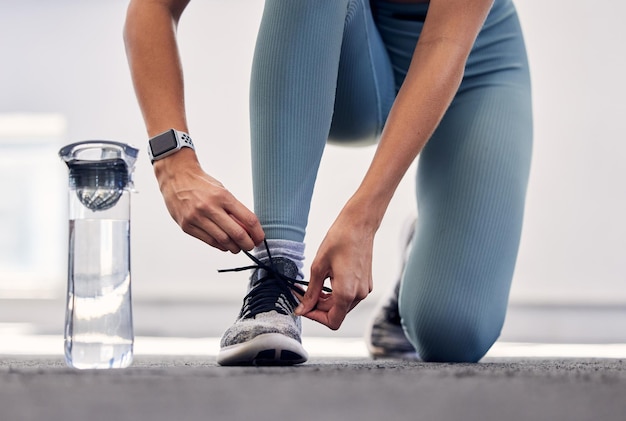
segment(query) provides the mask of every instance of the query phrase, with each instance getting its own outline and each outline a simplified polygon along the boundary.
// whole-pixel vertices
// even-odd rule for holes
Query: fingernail
[[[301,304],[294,310],[294,314],[298,316],[303,315],[301,314],[304,308],[304,306],[305,305]]]

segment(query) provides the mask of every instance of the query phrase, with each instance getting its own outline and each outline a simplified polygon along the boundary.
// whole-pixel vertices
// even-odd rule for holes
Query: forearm
[[[462,52],[450,53],[450,46],[444,44],[438,45],[430,45],[417,50],[414,59],[420,66],[412,66],[398,95],[387,120],[380,142],[372,162],[361,184],[346,207],[368,211],[360,213],[364,219],[362,222],[376,231],[382,219],[397,187],[407,170],[430,138],[448,107],[458,88],[463,74],[465,56]],[[437,73],[430,69],[439,69]]]
[[[185,114],[183,75],[176,38],[176,29],[178,21],[189,0],[130,0],[124,31],[124,38],[129,65],[136,94],[149,136],[154,136],[171,128],[188,132]],[[256,216],[233,196],[219,181],[205,173],[201,168],[194,150],[186,147],[154,162],[154,171],[166,205],[172,217],[186,233],[220,250],[236,253],[242,250],[250,250],[262,241],[265,236]]]
[[[474,0],[470,3],[463,0],[431,0],[427,19],[415,50],[407,75],[389,115],[375,156],[361,185],[343,210],[353,213],[360,212],[361,224],[375,231],[379,225],[398,185],[411,164],[423,148],[437,127],[455,95],[462,80],[466,62],[477,35],[492,5],[492,0]]]
[[[185,113],[183,76],[176,39],[176,27],[178,20],[188,1],[167,1],[133,0],[129,5],[124,30],[124,38],[129,65],[136,94],[149,136],[153,136],[171,128],[188,131]]]

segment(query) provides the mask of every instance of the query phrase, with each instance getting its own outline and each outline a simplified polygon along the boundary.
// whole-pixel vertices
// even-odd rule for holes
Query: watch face
[[[177,143],[174,133],[171,130],[154,137],[149,142],[153,157],[157,157],[171,150],[176,149]]]

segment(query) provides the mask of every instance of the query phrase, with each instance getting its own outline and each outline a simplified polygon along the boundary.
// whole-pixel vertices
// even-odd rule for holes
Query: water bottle
[[[110,141],[84,141],[68,145],[59,150],[59,155],[69,168],[69,241],[67,302],[65,324],[65,359],[68,366],[81,369],[123,368],[132,363],[134,338],[132,316],[130,265],[130,194],[132,190],[132,175],[138,150],[126,144]]]

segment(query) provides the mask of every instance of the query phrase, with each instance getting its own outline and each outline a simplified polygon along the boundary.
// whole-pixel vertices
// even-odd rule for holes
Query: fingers
[[[201,199],[194,197],[190,200],[180,201],[174,208],[173,215],[178,214],[175,218],[183,231],[220,250],[235,253],[245,250],[249,251],[262,241],[264,237],[264,232],[256,216],[223,188],[219,195],[214,195],[208,199]]]
[[[322,290],[325,279],[328,277],[326,272],[316,271],[312,268],[311,273],[311,277],[306,291],[301,300],[301,304],[296,308],[295,313],[297,315],[304,315],[310,312],[317,306],[320,299],[327,299],[327,294],[323,294]]]
[[[225,210],[230,211],[230,216],[242,227],[244,231],[239,233],[241,242],[236,241],[242,248],[248,251],[263,241],[265,237],[265,234],[258,219],[254,213],[238,202],[238,206],[231,207]],[[248,240],[246,239],[252,239],[252,247],[248,248],[249,243],[242,246],[243,242]],[[237,239],[234,237],[230,237],[232,238]]]
[[[234,243],[228,244],[224,244],[224,241],[219,241],[211,235],[204,229],[188,224],[181,225],[184,232],[204,242],[209,245],[222,251],[230,251],[235,253],[236,246]]]
[[[351,298],[348,296],[340,297],[334,290],[333,293],[324,298],[320,298],[313,309],[302,315],[305,317],[320,323],[328,327],[333,330],[339,329],[348,313],[361,302],[363,298]]]
[[[321,302],[317,309],[315,309],[305,314],[303,316],[320,323],[328,327],[333,330],[339,329],[350,309],[350,308],[341,303],[329,304],[324,305]],[[328,310],[323,309],[327,306]]]
[[[320,300],[315,308],[302,316],[320,323],[328,327],[333,330],[339,329],[348,313],[362,300],[356,300],[349,304],[341,301],[335,301],[332,297],[324,301]]]
[[[301,299],[301,303],[294,313],[300,315],[320,323],[328,327],[333,330],[338,330],[348,313],[362,301],[370,293],[371,287],[365,293],[357,289],[345,291],[341,286],[347,282],[340,282],[331,280],[335,288],[331,294],[326,294],[322,292],[323,282],[326,276],[314,275],[314,271],[312,268],[312,276],[306,293]]]
[[[261,240],[258,241],[249,234],[239,221],[228,214],[224,213],[223,215],[208,217],[200,215],[196,215],[181,222],[180,225],[184,232],[197,238],[206,243],[223,251],[229,251],[236,254],[242,250],[251,250],[257,244],[263,240],[263,234],[261,234]],[[259,223],[258,228],[263,233]],[[255,233],[257,239],[259,234]]]

